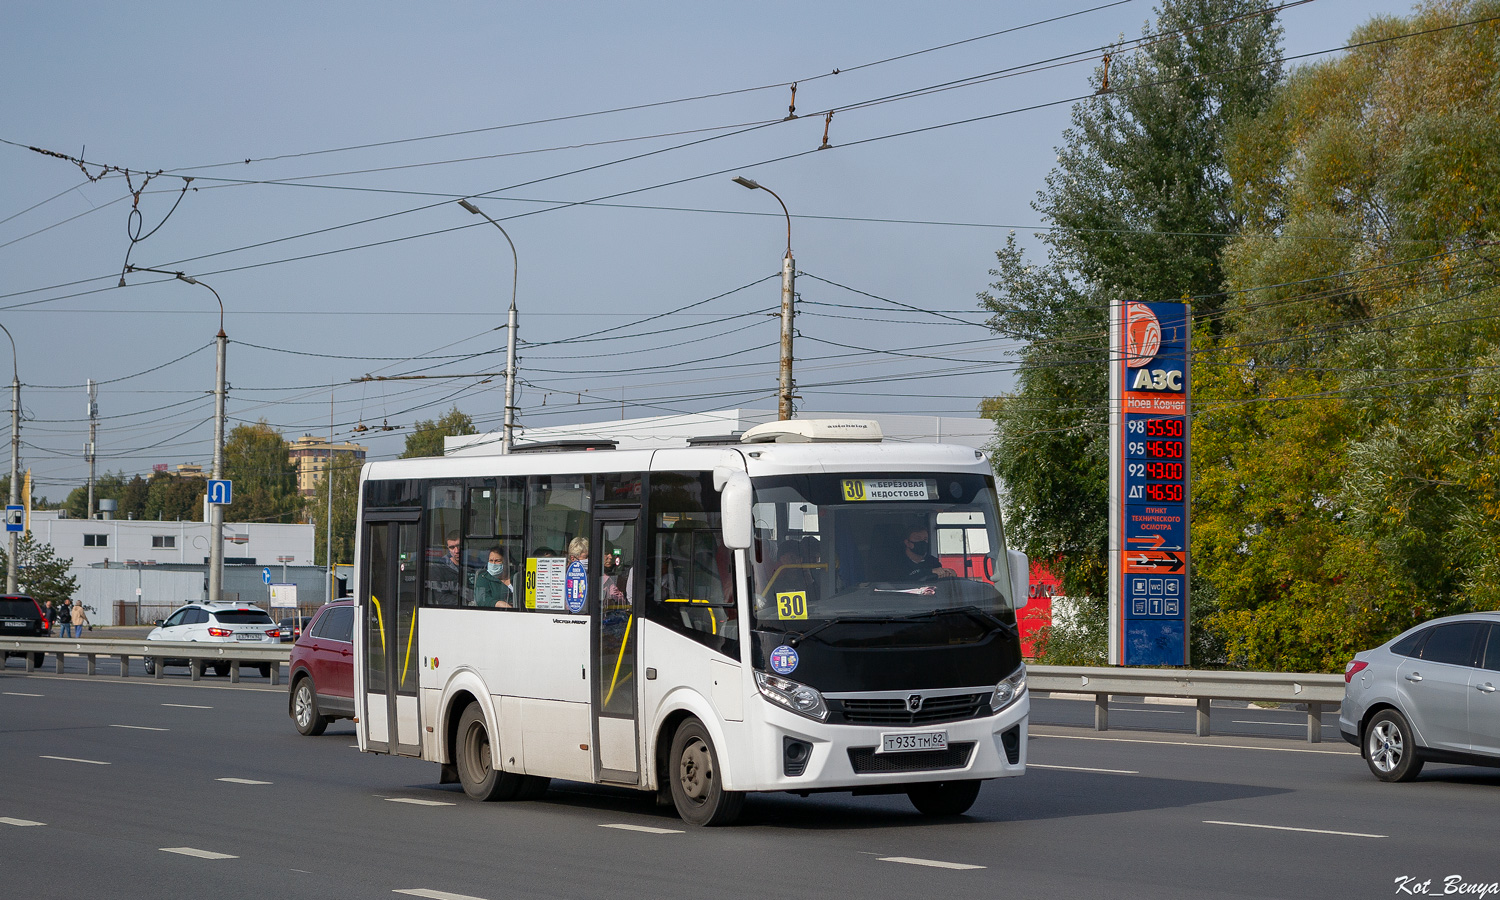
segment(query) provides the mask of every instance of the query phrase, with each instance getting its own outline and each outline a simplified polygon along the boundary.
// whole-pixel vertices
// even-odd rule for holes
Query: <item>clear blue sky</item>
[[[164,220],[189,174],[196,180],[158,232],[130,246],[128,186],[116,175],[91,183],[73,163],[0,144],[0,320],[15,336],[24,391],[23,461],[53,501],[84,479],[85,379],[100,380],[99,472],[210,460],[215,303],[206,290],[137,273],[117,288],[124,261],[199,275],[225,298],[232,424],[263,418],[293,436],[332,431],[370,445],[374,457],[399,454],[407,428],[456,404],[486,429],[499,427],[503,379],[350,383],[363,374],[501,372],[512,258],[500,234],[450,201],[468,195],[507,227],[519,253],[523,425],[743,406],[774,407],[777,280],[786,228],[774,198],[730,183],[741,172],[777,191],[792,210],[794,255],[802,272],[893,301],[953,315],[923,315],[804,276],[797,375],[804,411],[973,413],[980,398],[1010,386],[1008,345],[980,327],[975,297],[1010,226],[1030,242],[1039,218],[1029,205],[1053,163],[1073,98],[1086,94],[1098,47],[1138,35],[1153,13],[1150,3],[1080,0],[1070,3],[459,3],[7,3],[0,13],[0,138],[139,172],[162,170],[138,201],[143,235]],[[1406,13],[1408,3],[1316,0],[1283,13],[1288,55],[1337,47],[1374,12]],[[817,112],[1078,52],[1071,65],[837,113],[820,153],[825,121]],[[877,61],[1074,12],[1071,18],[860,69]],[[758,284],[644,326],[629,323],[745,287]],[[588,117],[579,114],[726,92],[721,96]],[[981,116],[994,117],[903,137],[856,142]],[[786,123],[788,88],[796,80],[798,119]],[[604,205],[555,206],[625,193]],[[351,432],[387,421],[403,430]],[[606,340],[556,344],[595,331]],[[403,359],[484,352],[473,359]],[[814,216],[952,224],[847,221]]]

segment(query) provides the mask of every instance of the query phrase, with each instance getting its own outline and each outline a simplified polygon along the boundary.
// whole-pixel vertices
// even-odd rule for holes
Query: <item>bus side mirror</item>
[[[1006,552],[1009,570],[1012,606],[1018,610],[1026,606],[1030,599],[1029,588],[1029,561],[1027,555],[1020,551],[1008,548]]]
[[[753,544],[753,528],[751,502],[751,484],[748,475],[743,472],[716,470],[715,481],[720,482],[721,498],[721,517],[724,545],[730,549],[749,549]]]

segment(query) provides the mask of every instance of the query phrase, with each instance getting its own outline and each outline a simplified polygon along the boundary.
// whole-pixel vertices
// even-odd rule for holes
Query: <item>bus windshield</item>
[[[751,551],[755,628],[773,631],[803,631],[829,620],[901,620],[942,614],[946,609],[984,616],[1013,608],[994,479],[985,475],[941,473],[937,474],[817,474],[754,478],[755,544]]]

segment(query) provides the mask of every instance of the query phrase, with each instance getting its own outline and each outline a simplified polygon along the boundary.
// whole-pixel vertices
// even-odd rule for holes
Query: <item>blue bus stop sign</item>
[[[5,524],[7,532],[19,532],[23,531],[23,524],[24,508],[20,505],[7,505],[6,510]]]

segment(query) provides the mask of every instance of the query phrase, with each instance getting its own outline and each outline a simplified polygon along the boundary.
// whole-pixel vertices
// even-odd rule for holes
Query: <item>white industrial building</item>
[[[145,607],[169,607],[205,598],[211,527],[205,522],[179,521],[64,518],[59,511],[32,511],[27,528],[38,542],[50,544],[57,558],[72,560],[69,573],[79,581],[74,597],[93,609],[90,618],[97,625],[116,624],[116,604],[140,599]],[[298,599],[302,605],[321,603],[326,595],[321,567],[314,568],[314,524],[224,523],[225,597],[264,602],[264,569],[271,568],[274,580],[299,584]]]

